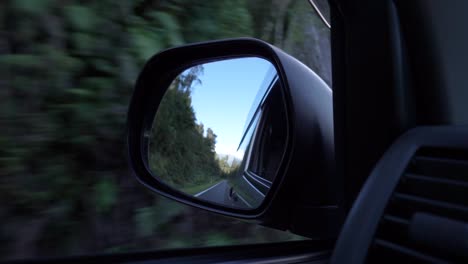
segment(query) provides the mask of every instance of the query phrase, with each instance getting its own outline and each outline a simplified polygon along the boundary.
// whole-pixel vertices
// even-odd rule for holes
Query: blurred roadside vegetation
[[[162,49],[186,43],[230,37],[251,36],[264,39],[284,49],[316,71],[326,82],[331,83],[330,68],[329,31],[324,28],[306,1],[278,0],[261,0],[255,1],[233,0],[200,1],[188,0],[124,0],[120,1],[36,0],[6,0],[0,2],[0,198],[2,202],[0,209],[0,258],[4,259],[91,254],[246,243],[259,243],[299,239],[297,236],[218,216],[169,201],[149,192],[135,180],[127,165],[126,150],[126,113],[133,85],[141,68],[149,57]]]

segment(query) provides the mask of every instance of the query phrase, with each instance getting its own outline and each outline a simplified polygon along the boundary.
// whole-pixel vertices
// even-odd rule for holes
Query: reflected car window
[[[287,137],[287,125],[285,109],[282,106],[282,98],[279,94],[275,94],[270,97],[271,102],[262,109],[262,121],[260,124],[262,133],[256,139],[252,150],[259,154],[252,160],[249,168],[252,172],[266,180],[271,184],[276,174],[283,155]],[[275,89],[275,93],[279,93],[279,89]],[[276,82],[275,85],[279,85]]]

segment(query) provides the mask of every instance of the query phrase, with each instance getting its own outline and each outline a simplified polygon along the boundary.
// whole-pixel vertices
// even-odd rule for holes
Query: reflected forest
[[[163,49],[188,43],[224,38],[249,36],[262,39],[280,47],[306,64],[330,84],[331,77],[329,32],[306,1],[280,0],[228,0],[206,1],[184,0],[124,0],[120,1],[56,0],[0,0],[0,200],[0,260],[145,251],[172,248],[212,246],[274,242],[303,239],[290,233],[278,231],[216,215],[167,200],[143,187],[128,169],[126,141],[126,116],[131,93],[139,72],[150,57]],[[152,154],[156,171],[175,173],[174,184],[180,184],[188,174],[197,175],[191,181],[207,182],[211,174],[228,173],[234,168],[225,166],[223,158],[215,156],[216,132],[196,122],[190,104],[190,83],[198,80],[188,75],[179,79],[169,91],[159,112],[157,140],[159,151]],[[191,163],[205,164],[193,172]],[[183,153],[183,147],[189,144],[198,145]]]
[[[232,174],[239,165],[239,160],[228,163],[228,156],[218,156],[215,150],[217,136],[211,128],[205,128],[203,123],[197,121],[192,104],[192,89],[200,88],[194,86],[201,85],[200,77],[203,73],[203,64],[191,68],[178,76],[172,83],[162,99],[154,120],[150,138],[149,157],[148,163],[153,174],[167,184],[185,193],[193,195],[206,189]]]

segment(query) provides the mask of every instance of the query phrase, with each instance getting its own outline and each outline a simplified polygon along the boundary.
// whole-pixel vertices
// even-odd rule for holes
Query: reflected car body
[[[262,85],[259,90],[250,110],[244,130],[238,149],[242,153],[244,153],[243,158],[237,169],[234,170],[228,178],[228,182],[231,187],[229,191],[229,199],[239,207],[248,208],[256,208],[261,204],[271,187],[275,177],[285,150],[287,134],[286,115],[282,92],[279,86],[281,85],[276,71],[273,66],[267,73]]]

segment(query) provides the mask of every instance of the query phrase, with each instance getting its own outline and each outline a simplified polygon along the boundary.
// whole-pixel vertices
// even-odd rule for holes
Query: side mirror
[[[340,182],[335,173],[332,93],[329,87],[313,72],[297,60],[275,47],[260,40],[244,38],[194,44],[166,50],[151,58],[139,76],[130,105],[128,117],[129,131],[128,139],[130,163],[137,178],[148,188],[162,195],[183,203],[218,213],[247,220],[252,220],[264,225],[289,230],[309,237],[330,238],[335,236],[341,223],[341,212],[338,206]]]

